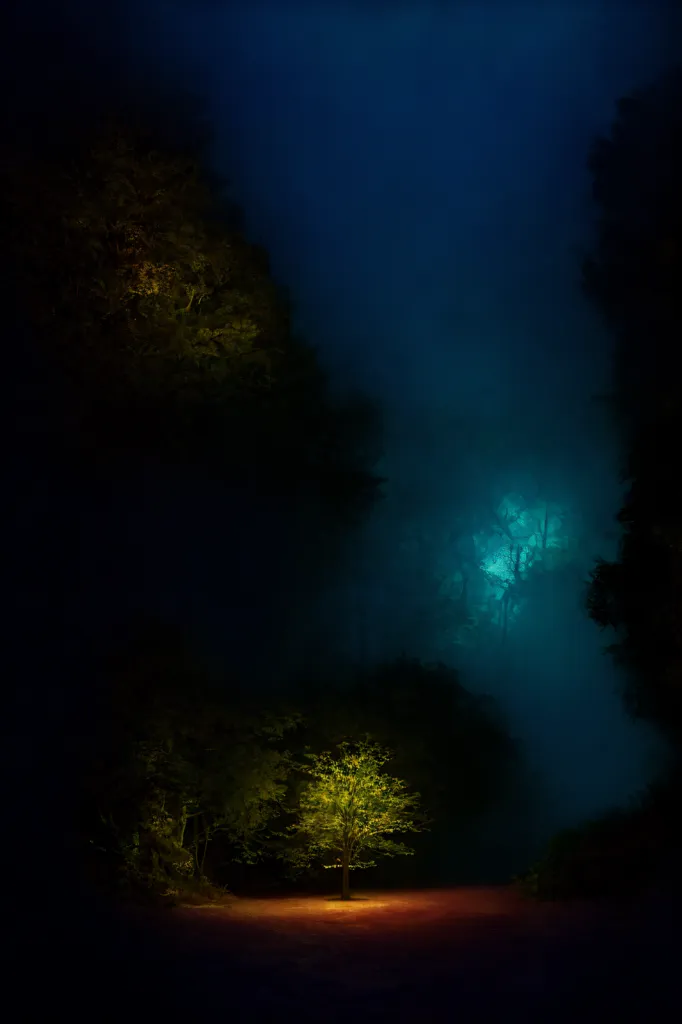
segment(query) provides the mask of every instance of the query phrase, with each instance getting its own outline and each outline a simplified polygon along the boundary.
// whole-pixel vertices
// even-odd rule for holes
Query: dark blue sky
[[[128,20],[100,19],[96,38],[91,18],[82,17],[81,43],[51,57],[82,71],[84,90],[101,54],[203,96],[213,124],[215,166],[231,180],[231,195],[243,206],[249,236],[269,249],[274,274],[291,292],[297,328],[317,346],[338,390],[363,389],[382,405],[387,423],[382,469],[388,478],[387,497],[346,560],[346,572],[292,619],[291,652],[322,646],[326,653],[374,658],[401,652],[459,663],[466,684],[498,695],[527,745],[532,773],[542,781],[534,810],[538,835],[627,797],[651,766],[652,737],[626,718],[615,692],[618,677],[581,605],[581,580],[556,588],[550,599],[520,620],[504,652],[443,650],[428,615],[416,628],[412,600],[420,585],[401,561],[401,546],[412,534],[443,536],[459,515],[493,496],[532,485],[582,519],[585,577],[594,557],[614,550],[613,517],[619,505],[618,452],[613,432],[591,399],[608,386],[610,341],[579,291],[580,253],[589,242],[591,208],[586,160],[591,137],[609,127],[617,98],[667,67],[676,35],[671,0],[512,0],[372,2],[368,0],[142,1]],[[209,489],[188,481],[118,498],[136,523],[147,508],[152,538],[161,508],[174,510],[194,539],[169,561],[163,545],[149,561],[138,592],[229,637],[220,597],[229,567],[201,528],[214,497]],[[287,615],[286,579],[271,580],[274,614]],[[269,586],[267,572],[254,555],[258,570],[251,598],[258,604]],[[17,74],[39,91],[38,62],[23,61]]]

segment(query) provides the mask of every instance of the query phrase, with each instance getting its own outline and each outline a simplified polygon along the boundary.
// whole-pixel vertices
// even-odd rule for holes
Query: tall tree
[[[615,377],[613,406],[622,429],[626,456],[623,474],[630,487],[618,518],[624,529],[618,559],[613,562],[601,561],[595,568],[588,594],[589,613],[602,628],[611,627],[617,636],[610,649],[625,670],[625,696],[631,711],[656,723],[668,735],[682,743],[682,569],[682,484],[675,465],[675,452],[682,429],[682,394],[677,369],[679,340],[682,334],[682,71],[674,72],[653,86],[621,100],[610,135],[595,142],[590,159],[594,197],[599,213],[594,250],[584,266],[585,289],[604,315],[615,339]]]
[[[239,211],[225,200],[224,190],[202,162],[203,152],[172,142],[149,123],[148,112],[118,111],[83,124],[81,137],[64,146],[10,146],[3,159],[3,205],[14,249],[16,286],[45,358],[69,389],[63,401],[82,438],[91,438],[99,461],[108,448],[131,454],[147,449],[176,461],[180,458],[269,487],[304,492],[334,517],[364,513],[378,493],[379,481],[372,471],[378,423],[375,409],[366,401],[335,402],[314,349],[291,333],[288,299],[271,277],[266,252],[246,240]]]

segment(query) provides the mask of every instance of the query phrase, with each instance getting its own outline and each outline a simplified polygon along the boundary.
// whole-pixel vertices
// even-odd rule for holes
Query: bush
[[[186,905],[203,906],[207,904],[219,905],[233,900],[235,896],[225,887],[217,886],[205,876],[201,878],[189,878],[176,885],[170,885],[160,894],[171,906]]]

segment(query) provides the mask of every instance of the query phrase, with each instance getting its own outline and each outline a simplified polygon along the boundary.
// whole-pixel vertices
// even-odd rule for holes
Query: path
[[[147,945],[159,977],[170,978],[177,994],[175,1006],[209,1013],[229,1010],[232,1020],[289,1019],[293,1021],[478,1021],[508,1020],[595,1021],[626,1013],[626,1020],[648,1020],[671,1011],[670,1001],[677,998],[676,963],[665,906],[606,912],[587,907],[568,908],[526,903],[509,889],[478,889],[360,894],[365,898],[349,903],[313,896],[242,899],[221,908],[178,908]]]

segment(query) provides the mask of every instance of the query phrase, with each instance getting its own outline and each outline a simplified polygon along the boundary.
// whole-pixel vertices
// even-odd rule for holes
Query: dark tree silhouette
[[[209,883],[209,847],[217,842],[227,882],[230,863],[253,863],[263,854],[271,823],[279,815],[292,762],[285,748],[285,734],[297,725],[297,716],[272,713],[228,676],[207,670],[177,627],[147,619],[132,624],[119,648],[104,658],[92,682],[99,695],[98,708],[86,734],[73,737],[79,745],[84,781],[79,800],[80,850],[96,881],[119,895],[159,897],[197,884],[205,888]]]
[[[590,160],[598,217],[595,249],[584,265],[585,290],[605,316],[616,340],[613,405],[623,432],[627,460],[622,470],[630,488],[618,518],[624,530],[617,562],[599,562],[593,573],[588,595],[589,613],[601,627],[616,630],[616,642],[609,648],[625,670],[627,703],[634,714],[654,721],[668,735],[682,741],[682,481],[676,465],[676,451],[682,431],[682,389],[677,368],[682,325],[682,75],[679,69],[649,88],[621,100],[610,136],[595,141]]]
[[[15,254],[15,282],[44,357],[69,387],[64,403],[82,438],[91,438],[98,462],[107,448],[129,455],[145,449],[172,459],[210,466],[213,473],[239,477],[308,494],[335,516],[363,514],[377,494],[380,481],[373,475],[378,425],[377,411],[367,401],[333,402],[314,349],[291,333],[288,301],[271,277],[266,252],[244,239],[239,212],[226,203],[204,164],[201,142],[180,144],[154,123],[148,110],[116,109],[84,122],[72,145],[16,145],[4,153],[3,198]]]

